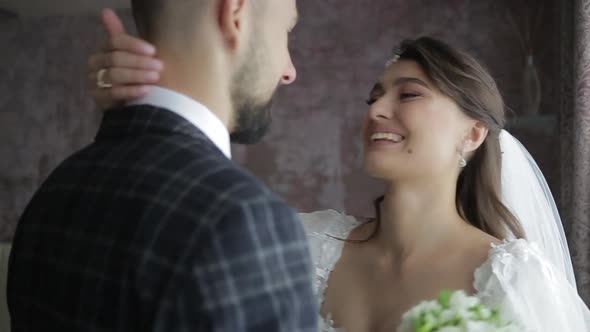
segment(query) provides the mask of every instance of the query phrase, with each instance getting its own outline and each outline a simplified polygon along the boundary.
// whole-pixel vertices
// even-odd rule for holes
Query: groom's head
[[[252,143],[258,141],[265,134],[270,123],[270,107],[276,91],[279,86],[292,83],[296,77],[296,71],[292,62],[288,47],[288,34],[295,26],[297,19],[296,0],[132,0],[133,13],[140,35],[157,46],[161,55],[165,53],[167,60],[177,66],[175,80],[184,81],[185,85],[193,84],[199,79],[207,79],[207,84],[200,83],[200,90],[214,89],[231,102],[227,105],[231,112],[227,121],[234,143]]]

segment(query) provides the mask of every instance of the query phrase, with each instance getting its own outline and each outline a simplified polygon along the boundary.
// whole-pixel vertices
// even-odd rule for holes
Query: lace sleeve
[[[529,331],[540,332],[552,332],[557,331],[566,332],[590,331],[590,311],[579,296],[576,289],[568,282],[567,277],[554,268],[542,255],[536,246],[521,239],[504,243],[491,249],[489,259],[475,273],[475,288],[484,303],[499,309],[506,318],[521,324]]]
[[[324,294],[328,284],[330,274],[341,255],[343,247],[345,242],[338,239],[347,239],[352,229],[361,224],[357,219],[351,216],[345,215],[333,210],[327,210],[310,213],[301,213],[299,216],[305,228],[307,234],[316,273],[314,287],[320,304],[324,303]],[[320,331],[337,331],[332,328],[333,323],[330,316],[320,319]]]
[[[352,229],[360,224],[354,217],[343,214],[334,210],[326,210],[309,213],[299,213],[299,217],[303,224],[307,234],[313,260],[317,268],[326,268],[331,270],[332,266],[338,259],[344,242],[336,239],[346,239]]]

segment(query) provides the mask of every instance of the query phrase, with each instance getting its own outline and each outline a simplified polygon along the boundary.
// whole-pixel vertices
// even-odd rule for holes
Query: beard
[[[274,98],[274,94],[268,101],[264,102],[253,100],[256,98],[242,98],[240,103],[236,107],[236,118],[235,127],[230,136],[232,142],[239,144],[253,144],[259,142],[268,132],[272,121],[271,116],[271,111]]]
[[[253,144],[259,142],[267,133],[270,127],[271,121],[271,109],[279,85],[279,81],[270,96],[265,97],[256,89],[267,75],[265,75],[265,50],[264,46],[261,42],[252,41],[244,57],[245,61],[241,67],[236,73],[232,81],[231,92],[231,96],[235,117],[234,127],[230,137],[232,142],[240,144]]]

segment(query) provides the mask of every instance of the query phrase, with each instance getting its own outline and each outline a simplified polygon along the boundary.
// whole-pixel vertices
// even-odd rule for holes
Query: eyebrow
[[[421,85],[425,87],[426,88],[431,89],[431,87],[425,82],[417,78],[411,77],[401,77],[397,79],[393,82],[394,87],[395,86],[398,86],[407,83],[413,83]]]
[[[392,85],[394,86],[398,86],[407,83],[413,83],[421,85],[428,89],[432,88],[425,82],[417,78],[409,77],[402,77],[395,80]],[[371,94],[372,93],[379,91],[384,91],[384,87],[382,83],[378,82],[376,83],[375,83],[371,90]]]
[[[378,82],[377,84],[376,82],[370,91],[370,93],[374,93],[378,91],[383,91],[384,89],[383,90],[383,86],[382,84]]]

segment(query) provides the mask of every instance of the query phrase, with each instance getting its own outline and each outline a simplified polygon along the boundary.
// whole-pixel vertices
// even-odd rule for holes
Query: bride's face
[[[363,127],[363,138],[365,150],[365,168],[369,175],[386,180],[396,180],[416,178],[421,179],[431,179],[438,176],[457,176],[459,172],[459,162],[461,158],[462,142],[475,121],[466,116],[452,99],[442,94],[415,61],[401,60],[389,67],[372,89],[369,100],[370,108],[366,115]]]

